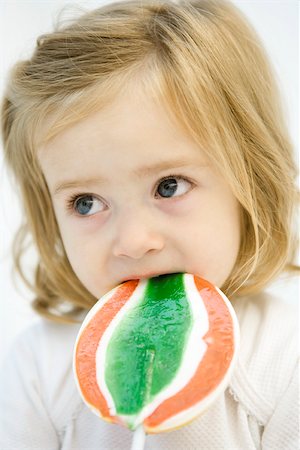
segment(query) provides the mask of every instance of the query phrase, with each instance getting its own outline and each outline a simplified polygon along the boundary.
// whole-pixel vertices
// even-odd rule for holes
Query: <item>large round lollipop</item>
[[[116,287],[99,300],[87,315],[78,334],[74,354],[74,372],[82,398],[95,413],[105,420],[123,425],[133,430],[140,426],[148,433],[158,433],[182,426],[194,419],[208,407],[226,389],[236,356],[238,344],[238,325],[234,311],[229,301],[221,291],[205,280],[193,275],[181,273],[161,276],[149,279],[128,281]]]

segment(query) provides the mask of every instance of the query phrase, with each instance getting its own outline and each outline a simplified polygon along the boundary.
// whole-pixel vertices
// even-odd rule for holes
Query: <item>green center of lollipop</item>
[[[173,274],[149,279],[144,295],[132,309],[128,311],[114,332],[108,345],[105,372],[105,381],[115,403],[117,414],[122,415],[131,415],[136,414],[147,404],[151,401],[154,396],[170,383],[178,371],[182,358],[185,346],[192,324],[192,315],[184,287],[182,274]]]

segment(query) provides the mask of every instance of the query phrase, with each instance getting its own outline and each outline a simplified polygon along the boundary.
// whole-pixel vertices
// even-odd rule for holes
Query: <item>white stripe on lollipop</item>
[[[178,371],[175,377],[169,385],[155,396],[152,402],[145,406],[137,416],[134,421],[134,427],[138,426],[145,418],[150,416],[163,401],[175,395],[187,385],[192,377],[195,373],[199,364],[204,356],[207,349],[207,345],[203,339],[209,328],[209,323],[208,314],[205,306],[197,288],[194,282],[194,276],[190,274],[184,274],[183,278],[185,291],[188,299],[192,314],[192,320],[193,324],[183,354],[183,358]],[[132,418],[127,417],[131,422]],[[127,419],[125,416],[121,418]]]
[[[240,340],[240,333],[238,320],[235,312],[229,300],[219,288],[215,286],[216,290],[222,298],[228,310],[229,310],[233,325],[233,335],[234,351],[231,362],[220,383],[214,388],[210,394],[191,407],[171,417],[155,427],[155,433],[161,432],[178,427],[190,422],[206,410],[226,389],[230,381],[234,368],[236,364],[239,350]]]
[[[96,362],[96,380],[99,387],[106,401],[111,415],[113,416],[117,414],[114,401],[106,384],[105,379],[106,355],[109,342],[113,334],[126,313],[137,305],[144,296],[145,288],[146,290],[147,280],[140,280],[136,288],[133,293],[129,299],[118,312],[114,317],[107,328],[103,334],[101,339],[98,345],[95,356]]]

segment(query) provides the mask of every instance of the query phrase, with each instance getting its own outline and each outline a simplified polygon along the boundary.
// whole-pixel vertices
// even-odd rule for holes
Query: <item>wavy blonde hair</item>
[[[73,271],[67,258],[56,221],[49,192],[37,159],[37,143],[49,139],[59,132],[102,106],[121,91],[127,81],[142,78],[147,91],[155,94],[208,154],[212,162],[228,181],[241,206],[242,237],[239,254],[234,269],[222,288],[228,296],[254,293],[262,289],[282,270],[293,267],[296,238],[292,228],[296,194],[293,151],[285,122],[278,88],[268,59],[256,34],[241,12],[229,2],[221,0],[165,1],[138,1],[117,2],[87,13],[71,23],[57,26],[54,32],[39,37],[31,59],[19,62],[13,67],[2,106],[2,129],[5,157],[20,189],[24,210],[24,221],[15,239],[14,250],[15,266],[23,279],[34,292],[33,308],[40,313],[57,320],[68,320],[77,311],[91,307],[97,301],[82,285]],[[25,273],[21,257],[27,248],[27,236],[31,235],[39,256],[33,281]],[[51,123],[46,132],[43,127],[47,119]],[[65,300],[71,306],[70,310],[63,309]]]

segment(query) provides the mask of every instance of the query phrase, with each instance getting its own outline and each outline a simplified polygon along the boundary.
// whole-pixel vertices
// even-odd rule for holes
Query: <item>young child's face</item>
[[[60,133],[39,150],[39,158],[52,198],[56,216],[67,255],[75,273],[91,294],[98,298],[109,290],[125,280],[175,272],[188,272],[202,277],[220,287],[230,274],[237,257],[240,239],[240,215],[239,206],[228,185],[213,169],[204,153],[169,116],[163,108],[139,92],[121,95],[110,105]]]

